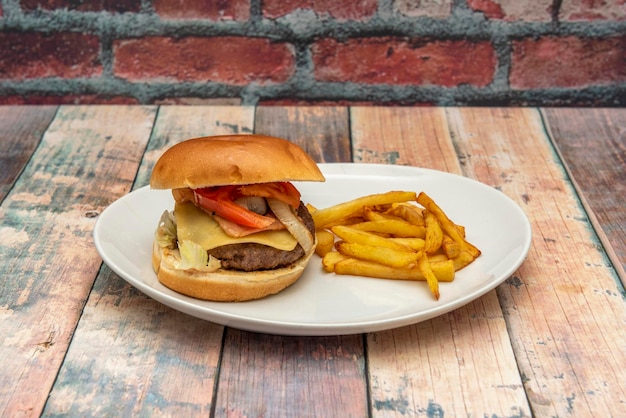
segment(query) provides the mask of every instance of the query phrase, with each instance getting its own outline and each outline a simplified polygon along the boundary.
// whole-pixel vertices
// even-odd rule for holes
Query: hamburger
[[[279,292],[292,284],[301,276],[315,249],[316,244],[314,222],[292,181],[325,181],[316,163],[298,146],[286,140],[262,135],[225,135],[190,139],[177,144],[166,150],[157,161],[151,174],[150,185],[152,189],[171,189],[175,203],[173,211],[165,210],[155,232],[152,255],[152,266],[162,284],[176,292],[200,299],[216,301],[244,301],[262,298]]]

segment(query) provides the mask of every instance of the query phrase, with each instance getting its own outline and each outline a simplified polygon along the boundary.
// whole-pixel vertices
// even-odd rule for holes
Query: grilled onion
[[[272,198],[268,198],[267,201],[271,209],[274,214],[286,228],[295,238],[307,254],[310,252],[314,244],[314,238],[311,233],[302,222],[292,211],[289,205],[279,200]]]

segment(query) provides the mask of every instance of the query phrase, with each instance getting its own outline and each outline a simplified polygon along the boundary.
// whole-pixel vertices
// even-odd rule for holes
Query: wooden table
[[[398,417],[509,417],[617,417],[626,415],[626,204],[626,110],[618,109],[298,107],[66,106],[20,107],[0,107],[0,416],[67,416]],[[373,162],[425,167],[469,176],[502,191],[522,207],[533,225],[533,241],[527,259],[515,273],[494,291],[452,312],[418,324],[362,335],[295,337],[260,334],[220,326],[177,312],[143,295],[102,264],[91,235],[99,214],[112,202],[147,183],[152,165],[167,145],[193,136],[253,132],[282,136],[298,143],[320,162]]]

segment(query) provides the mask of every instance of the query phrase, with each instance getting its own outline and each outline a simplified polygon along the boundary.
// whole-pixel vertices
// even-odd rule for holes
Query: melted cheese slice
[[[272,231],[263,231],[239,238],[231,237],[224,232],[214,218],[203,211],[190,202],[182,203],[176,202],[174,210],[177,226],[178,240],[190,240],[197,243],[206,250],[229,244],[248,243],[257,243],[273,247],[280,250],[291,251],[296,247],[297,243],[296,239],[286,230]]]

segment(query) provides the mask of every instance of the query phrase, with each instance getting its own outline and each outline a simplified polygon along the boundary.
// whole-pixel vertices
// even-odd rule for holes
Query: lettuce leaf
[[[221,262],[217,259],[208,255],[207,251],[201,245],[189,240],[182,240],[179,244],[179,249],[181,258],[181,262],[179,268],[183,270],[193,270],[209,272],[215,271],[221,267]]]
[[[173,213],[169,211],[165,210],[162,215],[160,219],[158,227],[155,233],[155,240],[160,247],[164,248],[175,249],[177,246],[177,231],[176,222]]]

